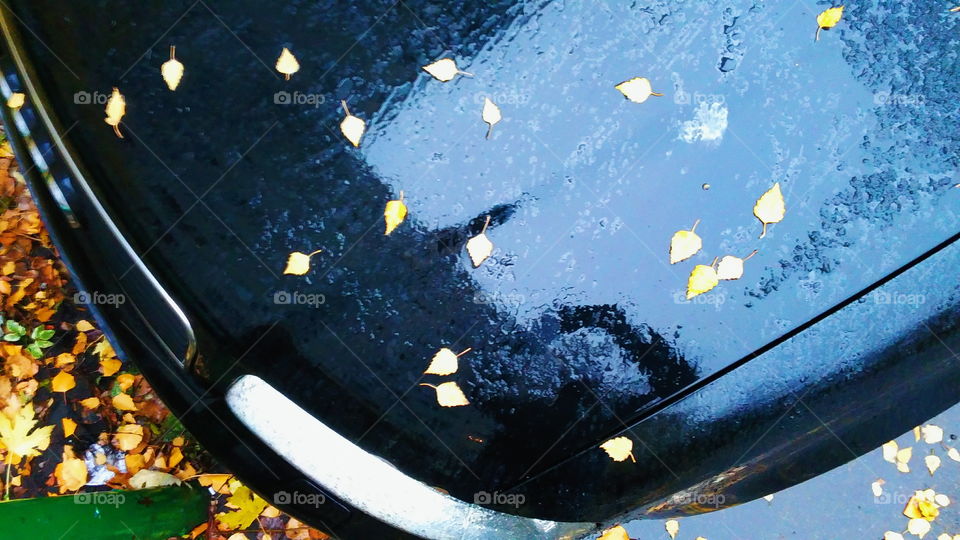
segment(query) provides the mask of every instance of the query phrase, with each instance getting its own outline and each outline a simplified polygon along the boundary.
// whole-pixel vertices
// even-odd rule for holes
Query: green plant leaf
[[[55,335],[55,330],[45,329],[38,332],[35,338],[36,339],[47,341],[51,339]]]
[[[36,359],[40,359],[43,355],[42,351],[36,342],[35,342],[28,345],[25,349],[30,354]]]
[[[21,336],[17,334],[9,333],[8,334],[4,334],[3,339],[6,341],[11,342],[15,342],[20,340]]]

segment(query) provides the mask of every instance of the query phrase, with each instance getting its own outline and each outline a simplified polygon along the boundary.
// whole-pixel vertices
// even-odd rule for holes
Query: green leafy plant
[[[41,326],[36,327],[28,334],[26,328],[18,322],[11,320],[6,320],[3,326],[4,330],[3,340],[9,342],[20,342],[25,339],[29,342],[24,349],[37,359],[43,356],[42,350],[50,347],[54,344],[50,341],[56,332],[50,329],[45,329]]]

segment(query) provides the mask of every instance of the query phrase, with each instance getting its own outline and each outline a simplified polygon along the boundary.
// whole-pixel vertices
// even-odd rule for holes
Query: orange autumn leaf
[[[85,320],[81,320],[76,323],[75,327],[78,331],[82,332],[86,332],[91,331],[95,329],[92,324]]]
[[[74,434],[77,426],[76,422],[70,418],[64,417],[61,422],[64,434],[64,438],[68,438]]]
[[[66,392],[76,387],[75,377],[71,374],[65,371],[61,371],[51,380],[51,389],[55,392]]]
[[[87,409],[95,409],[100,406],[100,402],[99,398],[95,397],[91,397],[78,401],[82,406]]]
[[[114,442],[119,449],[123,451],[128,452],[139,446],[143,439],[143,427],[137,424],[126,424],[118,428],[113,438]]]
[[[62,462],[56,465],[54,473],[58,483],[60,494],[69,491],[77,491],[86,484],[88,477],[86,465],[82,459],[76,458],[70,445],[65,445],[62,457]]]
[[[100,365],[100,369],[104,376],[111,376],[117,372],[122,366],[122,362],[115,358],[110,358],[105,360],[101,360]]]
[[[129,394],[121,393],[113,397],[112,400],[113,407],[122,411],[134,411],[138,409],[132,398]]]
[[[133,374],[125,373],[117,376],[116,381],[121,391],[125,392],[132,386],[136,378]]]
[[[86,350],[87,344],[87,339],[86,334],[82,333],[78,333],[75,343],[71,351],[75,355],[80,354]]]

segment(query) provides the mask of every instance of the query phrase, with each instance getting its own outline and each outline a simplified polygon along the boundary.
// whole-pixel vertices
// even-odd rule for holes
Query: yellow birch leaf
[[[436,386],[422,382],[419,386],[426,386],[434,389],[436,393],[437,403],[444,407],[452,407],[469,405],[469,401],[456,383],[452,382],[446,382]]]
[[[943,441],[944,430],[941,427],[933,425],[926,425],[921,428],[921,432],[925,443],[930,444],[937,444]]]
[[[365,122],[361,119],[351,114],[345,101],[341,101],[342,106],[346,115],[340,124],[340,129],[342,133],[354,147],[359,147],[361,139],[365,132],[366,128]]]
[[[613,438],[602,443],[599,447],[605,451],[611,459],[617,462],[621,462],[625,460],[629,457],[631,461],[636,462],[636,460],[632,453],[633,445],[632,440],[624,436]]]
[[[427,369],[424,373],[441,376],[451,375],[458,370],[458,357],[470,351],[469,348],[458,354],[454,353],[450,348],[441,348],[433,357]]]
[[[95,409],[100,406],[100,402],[99,398],[95,397],[91,397],[78,401],[82,406],[87,409]]]
[[[92,324],[85,320],[80,320],[75,324],[75,329],[81,332],[86,332],[94,330],[96,328]]]
[[[921,427],[919,426],[915,426],[912,431],[914,435],[915,439],[915,442],[919,442],[919,441],[921,437]]]
[[[932,476],[937,469],[941,466],[941,458],[935,455],[929,455],[924,457],[925,464],[931,476]]]
[[[145,466],[145,460],[141,454],[127,454],[125,457],[125,461],[127,469],[130,474],[135,474]]]
[[[912,457],[912,447],[902,449],[898,450],[895,458],[897,463],[909,463]]]
[[[171,468],[176,467],[183,459],[183,454],[181,448],[175,447],[171,450],[167,464]]]
[[[106,115],[105,122],[113,127],[116,134],[119,138],[124,138],[119,129],[119,125],[126,111],[126,104],[125,99],[116,87],[114,87],[110,97],[107,102],[105,110]]]
[[[66,417],[62,419],[62,426],[64,434],[64,438],[68,438],[74,434],[77,426],[76,422],[70,418]]]
[[[691,229],[678,231],[673,235],[670,245],[670,263],[675,264],[691,257],[702,249],[702,240],[700,236],[696,234],[695,230],[701,221],[697,220]]]
[[[122,362],[116,358],[108,358],[100,361],[100,369],[103,375],[108,377],[114,374],[119,371],[122,366]]]
[[[679,523],[676,519],[672,519],[665,522],[665,528],[666,532],[670,535],[671,539],[675,539],[679,531]]]
[[[34,409],[32,403],[25,403],[12,418],[0,412],[0,444],[7,450],[6,461],[8,465],[18,465],[22,458],[28,458],[38,455],[48,447],[52,430],[54,426],[50,425],[35,429],[37,422]]]
[[[883,540],[904,540],[904,537],[899,533],[891,531],[886,531],[884,534]]]
[[[947,454],[949,458],[955,461],[960,462],[960,451],[959,451],[955,448],[949,448]]]
[[[491,218],[487,216],[485,224],[479,235],[471,238],[466,244],[467,251],[475,268],[480,266],[492,253],[494,246],[485,233]]]
[[[717,266],[717,275],[719,280],[736,280],[742,278],[744,271],[744,263],[758,253],[756,249],[750,254],[743,259],[733,256],[724,256],[719,262]]]
[[[126,392],[132,385],[135,381],[135,376],[129,373],[125,373],[117,376],[116,381],[121,391]]]
[[[439,81],[446,82],[450,81],[458,74],[468,76],[472,76],[472,74],[459,70],[454,59],[444,58],[422,67],[422,69]]]
[[[11,94],[7,101],[8,108],[14,109],[18,109],[24,105],[25,101],[25,94],[17,92]]]
[[[763,224],[763,229],[760,238],[765,238],[767,230],[767,225],[780,222],[785,217],[785,204],[779,183],[778,181],[775,185],[757,200],[754,209],[754,214]]]
[[[407,208],[403,201],[403,192],[400,192],[400,198],[397,200],[392,200],[387,202],[384,212],[385,224],[386,224],[385,235],[390,235],[392,231],[396,229],[404,220],[407,214]]]
[[[482,113],[482,118],[484,122],[488,124],[488,130],[485,138],[489,139],[494,125],[501,121],[502,115],[499,107],[493,102],[489,98],[485,98]]]
[[[171,91],[175,91],[181,80],[185,70],[184,65],[175,58],[175,46],[170,46],[170,59],[162,64],[161,68],[161,72],[163,79]]]
[[[279,72],[284,75],[286,80],[290,80],[292,74],[296,73],[300,68],[299,63],[293,54],[285,46],[276,62],[275,68]]]
[[[830,8],[820,13],[817,18],[818,28],[816,35],[816,39],[818,42],[821,30],[832,28],[836,26],[841,21],[844,10],[844,6],[840,6],[838,7]]]
[[[86,483],[88,478],[88,472],[85,464],[83,460],[75,457],[70,445],[65,445],[61,463],[57,464],[55,468],[54,474],[59,486],[59,492],[63,493],[67,491],[76,491],[83,487]]]
[[[637,77],[618,84],[614,87],[619,91],[629,100],[636,103],[643,103],[652,96],[662,97],[664,94],[653,92],[651,83],[647,78]]]
[[[907,528],[908,532],[922,539],[930,530],[931,528],[930,522],[922,518],[914,518],[909,521]]]
[[[320,253],[323,250],[317,250],[308,254],[300,252],[294,252],[290,253],[283,273],[287,275],[304,275],[310,270],[310,261],[313,255]]]
[[[128,484],[134,489],[145,489],[173,485],[181,485],[182,481],[174,476],[165,472],[146,469],[142,469],[129,478]]]
[[[231,474],[225,474],[219,473],[217,474],[202,474],[197,477],[198,482],[203,486],[208,487],[221,494],[230,494],[228,483],[234,476]]]
[[[280,510],[268,504],[268,506],[261,512],[260,516],[267,518],[275,518],[280,516]],[[262,540],[268,540],[267,538]]]
[[[126,424],[119,427],[114,435],[113,439],[117,447],[121,450],[128,452],[139,446],[143,439],[143,427],[137,424]]]
[[[881,497],[883,492],[882,487],[885,482],[883,479],[878,479],[871,484],[871,489],[874,497]]]
[[[597,540],[630,540],[629,536],[625,528],[619,525],[618,525],[609,529],[605,530]]]
[[[73,375],[65,371],[61,371],[51,380],[51,390],[55,392],[66,392],[74,388],[76,385],[75,379]]]
[[[719,284],[717,273],[713,266],[701,265],[697,265],[692,271],[689,277],[686,296],[688,300],[713,289]]]
[[[896,462],[896,456],[899,449],[896,441],[890,441],[882,445],[882,451],[883,459],[893,464],[897,463]]]
[[[113,397],[112,400],[113,407],[119,410],[124,411],[134,411],[138,409],[132,398],[129,394],[121,393]]]

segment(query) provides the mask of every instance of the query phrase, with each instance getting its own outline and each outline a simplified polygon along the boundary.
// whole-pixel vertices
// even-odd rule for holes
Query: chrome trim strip
[[[0,24],[5,42],[16,67],[31,105],[37,113],[77,184],[81,187],[95,209],[115,238],[132,260],[135,267],[139,269],[161,297],[173,311],[181,322],[187,336],[188,345],[181,362],[188,367],[196,353],[196,337],[192,327],[185,313],[175,301],[163,288],[121,233],[89,186],[56,128],[53,119],[41,104],[45,102],[26,68],[26,64],[15,44],[16,29],[12,27],[6,10],[0,8]],[[64,198],[58,187],[53,196]],[[48,185],[53,182],[53,178],[47,178]],[[4,95],[4,102],[10,96]]]
[[[386,461],[362,449],[328,427],[264,381],[254,375],[245,375],[238,379],[227,392],[226,401],[233,413],[252,431],[269,446],[320,486],[365,513],[406,532],[426,538],[442,539],[481,540],[512,538],[551,540],[578,538],[595,530],[595,524],[544,521],[501,513],[455,499],[403,473]]]

